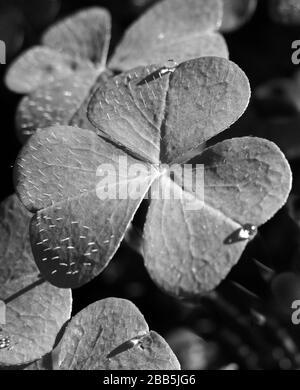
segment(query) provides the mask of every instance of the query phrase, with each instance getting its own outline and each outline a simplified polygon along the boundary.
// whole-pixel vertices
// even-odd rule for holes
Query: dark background
[[[294,269],[295,257],[298,261],[299,229],[290,219],[286,207],[274,218],[260,230],[259,236],[249,245],[241,260],[217,291],[224,300],[217,303],[211,298],[198,302],[198,306],[176,300],[160,292],[149,278],[144,268],[142,258],[124,243],[108,268],[103,274],[87,285],[74,292],[74,314],[93,301],[106,297],[115,296],[130,299],[136,304],[145,316],[151,328],[167,337],[174,349],[184,349],[191,342],[186,333],[178,332],[182,327],[190,329],[214,342],[196,352],[204,355],[205,367],[214,368],[233,362],[238,363],[240,368],[291,368],[299,364],[297,352],[290,352],[282,346],[282,336],[276,335],[282,326],[290,337],[295,338],[299,344],[299,330],[288,324],[289,313],[284,312],[274,297],[253,259],[257,259],[278,272]],[[8,1],[0,0],[0,39],[7,43],[7,65],[0,65],[0,110],[1,114],[0,169],[0,200],[13,193],[12,169],[15,159],[21,147],[15,135],[14,126],[14,115],[20,96],[8,91],[3,83],[3,77],[10,62],[25,49],[39,42],[39,38],[44,29],[55,21],[81,8],[93,5],[103,6],[111,12],[113,24],[111,51],[127,26],[153,1],[149,0],[109,0],[105,1],[77,0],[20,0]],[[294,40],[300,39],[300,27],[291,27],[272,22],[269,15],[267,1],[259,1],[259,6],[251,21],[235,32],[225,35],[229,48],[230,58],[244,70],[250,81],[253,91],[258,86],[274,78],[290,77],[298,70],[291,60],[292,51],[291,44]],[[249,313],[256,305],[256,295],[262,300],[264,309],[268,315],[276,318],[274,329],[260,328]],[[238,291],[230,284],[230,280],[236,280],[252,292],[250,293]],[[297,182],[299,163],[297,159],[292,162],[293,172]],[[244,133],[245,129],[240,130],[242,121],[232,129],[235,136]],[[141,228],[143,207],[134,221]],[[279,299],[288,299],[287,292],[279,291]],[[177,346],[182,339],[185,343],[184,347]],[[230,129],[224,136],[231,137]],[[294,193],[297,194],[297,185],[294,185]],[[174,336],[170,337],[170,332],[176,332]],[[276,114],[281,108],[279,103]],[[239,319],[247,323],[240,324]]]

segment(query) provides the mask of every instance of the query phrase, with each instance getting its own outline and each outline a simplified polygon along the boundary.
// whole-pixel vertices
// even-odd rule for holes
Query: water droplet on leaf
[[[114,349],[107,355],[107,359],[113,358],[114,357],[126,351],[131,349],[137,345],[142,346],[143,340],[145,337],[145,335],[141,335],[133,338],[123,343]]]
[[[224,243],[227,244],[231,244],[242,241],[251,240],[256,235],[257,231],[257,227],[254,225],[248,223],[246,224],[245,224],[240,228],[235,231],[229,236],[225,239]]]

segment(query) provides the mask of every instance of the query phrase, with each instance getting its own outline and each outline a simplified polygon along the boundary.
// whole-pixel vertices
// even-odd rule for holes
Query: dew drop
[[[106,357],[108,359],[110,359],[116,356],[133,348],[133,347],[142,345],[143,341],[147,335],[143,334],[126,341],[111,351]]]
[[[257,227],[254,225],[248,223],[246,224],[245,224],[240,228],[232,233],[231,235],[227,237],[224,241],[225,244],[231,244],[242,241],[251,240],[257,233]]]

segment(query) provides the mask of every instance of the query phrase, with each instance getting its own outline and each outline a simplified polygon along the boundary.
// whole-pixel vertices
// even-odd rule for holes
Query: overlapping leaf
[[[106,10],[94,7],[79,12],[70,17],[64,19],[45,32],[42,38],[42,42],[44,46],[38,46],[30,49],[16,60],[9,69],[6,78],[7,86],[12,90],[21,93],[27,93],[32,92],[37,88],[50,82],[60,79],[65,78],[70,75],[75,76],[77,71],[97,68],[99,73],[104,69],[110,37],[110,17]]]
[[[29,227],[32,214],[28,212],[17,197],[16,195],[12,195],[2,202],[0,206],[0,284],[8,283],[22,276],[35,273],[37,274],[38,271],[34,262],[31,247],[29,236]]]
[[[14,91],[22,93],[32,93],[27,97],[23,98],[17,110],[16,123],[18,134],[21,141],[25,141],[36,129],[53,124],[67,124],[85,99],[98,76],[104,71],[110,37],[110,16],[106,11],[100,8],[89,8],[59,22],[45,33],[42,40],[45,46],[39,46],[30,50],[18,58],[8,71],[6,78],[6,85]]]
[[[245,224],[260,225],[272,216],[284,203],[290,190],[291,173],[284,156],[276,146],[266,140],[247,138],[229,140],[205,151],[196,158],[201,145],[234,122],[243,112],[249,101],[250,90],[246,76],[236,65],[223,58],[207,57],[185,62],[170,71],[156,66],[140,68],[109,81],[106,92],[96,91],[88,107],[89,118],[98,129],[100,138],[94,133],[72,128],[58,128],[38,132],[24,149],[20,157],[17,171],[18,191],[24,204],[32,211],[37,210],[37,216],[32,225],[33,249],[40,269],[47,279],[58,285],[76,286],[86,282],[99,273],[112,257],[141,199],[134,201],[128,197],[127,201],[119,199],[99,201],[95,195],[95,177],[97,164],[110,162],[116,167],[116,156],[127,156],[129,165],[137,160],[148,168],[152,166],[154,174],[144,178],[144,195],[153,181],[152,190],[164,191],[169,189],[178,196],[165,199],[152,197],[145,228],[145,264],[154,280],[169,293],[190,296],[204,293],[217,286],[240,257],[247,241],[231,242],[230,246],[227,238]],[[205,170],[204,191],[196,191],[193,181],[185,187],[178,176],[169,176],[165,163],[183,162],[192,156]],[[85,235],[84,226],[89,226],[91,234],[90,241],[96,243],[93,272],[83,271],[86,261],[86,240],[81,245],[80,236]],[[67,281],[60,262],[69,265],[73,262],[75,275]],[[118,231],[117,239],[107,237],[114,231]],[[102,244],[109,241],[110,250],[105,250]],[[113,208],[115,218],[106,219]],[[61,227],[55,221],[63,218]],[[79,225],[76,229],[71,225],[72,221]],[[46,232],[45,236],[39,234],[39,229]],[[59,252],[55,253],[54,246],[59,246]],[[86,193],[79,195],[86,188]]]
[[[95,7],[83,10],[64,20],[55,24],[46,31],[42,38],[42,43],[46,46],[56,50],[60,52],[69,54],[74,58],[91,61],[96,67],[105,68],[110,41],[111,25],[110,14],[104,9]]]
[[[174,354],[164,339],[155,332],[150,331],[144,318],[135,305],[125,299],[109,298],[91,304],[75,316],[68,325],[61,341],[58,361],[59,369],[68,370],[113,370],[117,369],[130,370],[154,369],[163,370],[179,370],[180,366]]]
[[[213,55],[223,57],[228,57],[228,53],[225,41],[216,31],[220,26],[222,18],[222,3],[218,0],[187,0],[183,2],[180,0],[173,0],[171,1],[162,1],[155,5],[131,26],[126,32],[121,42],[116,49],[109,63],[109,68],[125,71],[140,65],[145,66],[151,63],[155,63],[162,64],[171,59],[179,63],[194,58]]]
[[[57,23],[44,34],[41,42],[45,45],[30,50],[13,64],[6,77],[8,87],[14,91],[32,94],[22,100],[18,108],[16,122],[19,137],[23,143],[36,129],[57,124],[69,124],[76,125],[76,121],[85,123],[85,127],[92,128],[86,118],[86,109],[89,92],[99,75],[105,71],[106,60],[110,38],[110,18],[107,12],[100,8],[91,8],[79,12]],[[145,65],[153,63],[163,64],[171,59],[178,62],[205,55],[228,56],[226,44],[221,35],[215,32],[220,24],[222,13],[221,1],[188,0],[179,4],[178,0],[165,0],[156,6],[131,27],[123,40],[118,46],[109,66],[112,69],[128,70],[141,64]]]
[[[91,67],[91,64],[87,63],[82,64],[70,56],[42,46],[36,46],[27,51],[14,62],[7,72],[5,80],[9,89],[16,92],[26,94],[32,92],[37,88],[57,80],[63,79],[69,76],[74,77],[74,73],[81,68]]]
[[[9,340],[9,346],[0,350],[0,366],[11,366],[22,365],[33,361],[39,359],[51,351],[55,343],[58,333],[65,322],[70,318],[72,301],[70,290],[58,289],[47,282],[42,282],[37,280],[36,274],[21,277],[11,282],[0,285],[0,298],[6,302],[6,324],[1,326],[1,335]]]
[[[44,128],[53,125],[57,125],[68,124],[73,115],[81,106],[84,97],[88,95],[97,77],[97,72],[93,69],[77,71],[75,78],[74,76],[55,81],[39,88],[29,95],[24,97],[21,101],[17,109],[16,116],[16,128],[19,139],[23,143],[39,128]]]

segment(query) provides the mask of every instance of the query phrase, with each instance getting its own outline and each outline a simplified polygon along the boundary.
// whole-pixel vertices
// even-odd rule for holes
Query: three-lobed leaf
[[[216,145],[197,156],[203,143],[229,126],[242,114],[249,101],[250,90],[247,78],[236,65],[225,59],[214,57],[204,57],[186,62],[164,73],[164,67],[154,66],[135,69],[108,82],[106,91],[99,90],[95,92],[88,107],[88,115],[99,134],[72,128],[55,128],[39,131],[29,142],[20,155],[17,171],[17,189],[23,203],[31,210],[38,211],[32,225],[32,244],[37,264],[46,278],[56,285],[78,286],[92,279],[106,266],[116,250],[140,202],[152,183],[151,189],[170,190],[179,197],[151,199],[145,227],[145,265],[158,285],[171,294],[193,296],[207,292],[216,287],[238,260],[248,240],[228,243],[227,238],[247,224],[260,225],[270,218],[284,203],[290,190],[291,176],[289,166],[280,150],[271,142],[254,138],[232,139]],[[117,156],[128,158],[129,166],[137,161],[147,169],[154,168],[154,174],[139,177],[144,187],[139,199],[134,201],[128,196],[126,201],[118,198],[101,200],[96,196],[96,170],[101,163],[112,163],[109,178],[109,188],[120,186],[121,182],[112,172],[117,168]],[[204,192],[194,190],[193,183],[184,188],[177,176],[169,177],[164,163],[184,162],[194,156],[193,163],[204,167]],[[91,254],[87,249],[85,238],[81,245],[80,236],[85,236],[84,226],[88,227],[92,244],[96,242],[91,271],[87,272],[83,265]],[[73,263],[75,275],[68,280],[67,275],[61,269]],[[54,220],[63,218],[63,223],[59,226]],[[109,250],[104,249],[104,242],[109,245]],[[58,254],[53,248],[59,245]],[[189,210],[191,202],[194,208]]]

